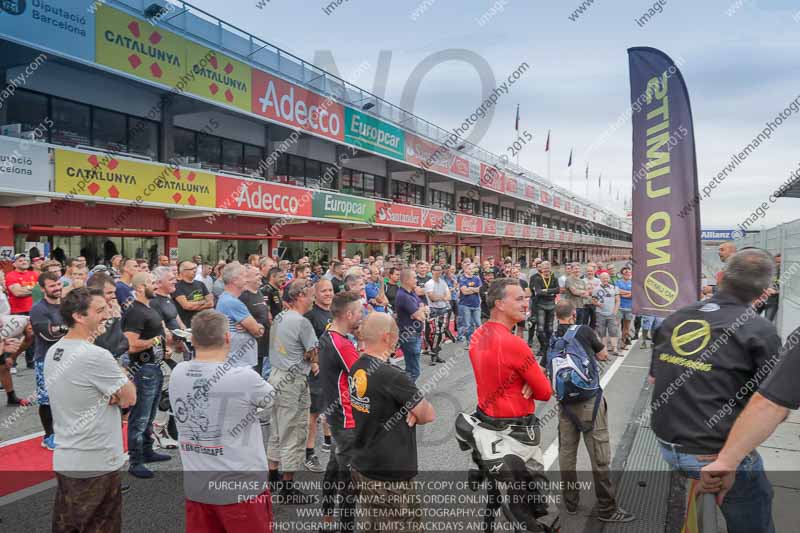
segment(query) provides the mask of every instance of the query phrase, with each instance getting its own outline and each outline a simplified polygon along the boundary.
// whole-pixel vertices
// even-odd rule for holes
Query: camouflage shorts
[[[53,512],[52,533],[63,533],[79,531],[86,533],[117,533],[121,532],[122,498],[120,489],[121,481],[120,472],[113,472],[96,477],[88,478],[75,478],[56,473],[58,485]]]

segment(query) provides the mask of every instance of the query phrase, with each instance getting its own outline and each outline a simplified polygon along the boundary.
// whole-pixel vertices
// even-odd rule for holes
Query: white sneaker
[[[167,435],[163,435],[159,437],[159,446],[163,449],[178,449],[178,443]]]
[[[154,445],[159,448],[164,449],[178,449],[178,443],[169,436],[167,432],[165,427],[155,427],[154,425],[154,430],[153,434],[155,442]]]

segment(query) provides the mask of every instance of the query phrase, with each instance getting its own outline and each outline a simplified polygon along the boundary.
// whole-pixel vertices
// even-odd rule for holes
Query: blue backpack
[[[595,402],[591,426],[585,427],[569,409],[561,409],[582,433],[592,430],[602,397],[602,392],[598,367],[594,357],[590,356],[582,344],[575,336],[580,325],[571,325],[563,337],[552,335],[546,357],[546,371],[551,383],[557,401],[564,404],[577,403],[594,398]]]

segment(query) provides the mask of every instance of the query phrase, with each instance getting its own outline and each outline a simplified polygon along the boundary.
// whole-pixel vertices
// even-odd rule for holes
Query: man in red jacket
[[[550,384],[525,341],[512,333],[517,323],[525,320],[528,300],[518,280],[513,278],[502,278],[492,282],[487,294],[487,305],[490,311],[490,319],[474,332],[470,345],[469,353],[477,385],[479,413],[492,418],[524,418],[535,412],[534,400],[547,401],[552,393]]]
[[[490,319],[473,333],[470,343],[469,353],[477,386],[478,406],[474,416],[489,427],[527,426],[529,436],[532,432],[538,435],[538,422],[534,414],[536,401],[547,401],[552,393],[550,384],[525,340],[513,333],[515,326],[525,319],[528,304],[528,300],[517,278],[501,278],[491,282],[486,295],[487,306],[490,313]],[[507,494],[512,512],[532,530],[537,530],[533,499],[542,502],[539,491],[523,489],[530,478],[531,471],[543,471],[538,437],[526,445],[537,448],[530,450],[530,459],[525,459],[525,470],[506,462],[505,468],[510,469],[514,481]],[[555,514],[553,505],[548,507],[547,515]]]

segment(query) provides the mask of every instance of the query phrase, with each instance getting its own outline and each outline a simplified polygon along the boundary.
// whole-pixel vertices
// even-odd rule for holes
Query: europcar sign
[[[373,117],[349,108],[345,108],[345,141],[350,144],[385,155],[399,159],[403,159],[405,146],[404,139],[404,133],[401,129]]]

